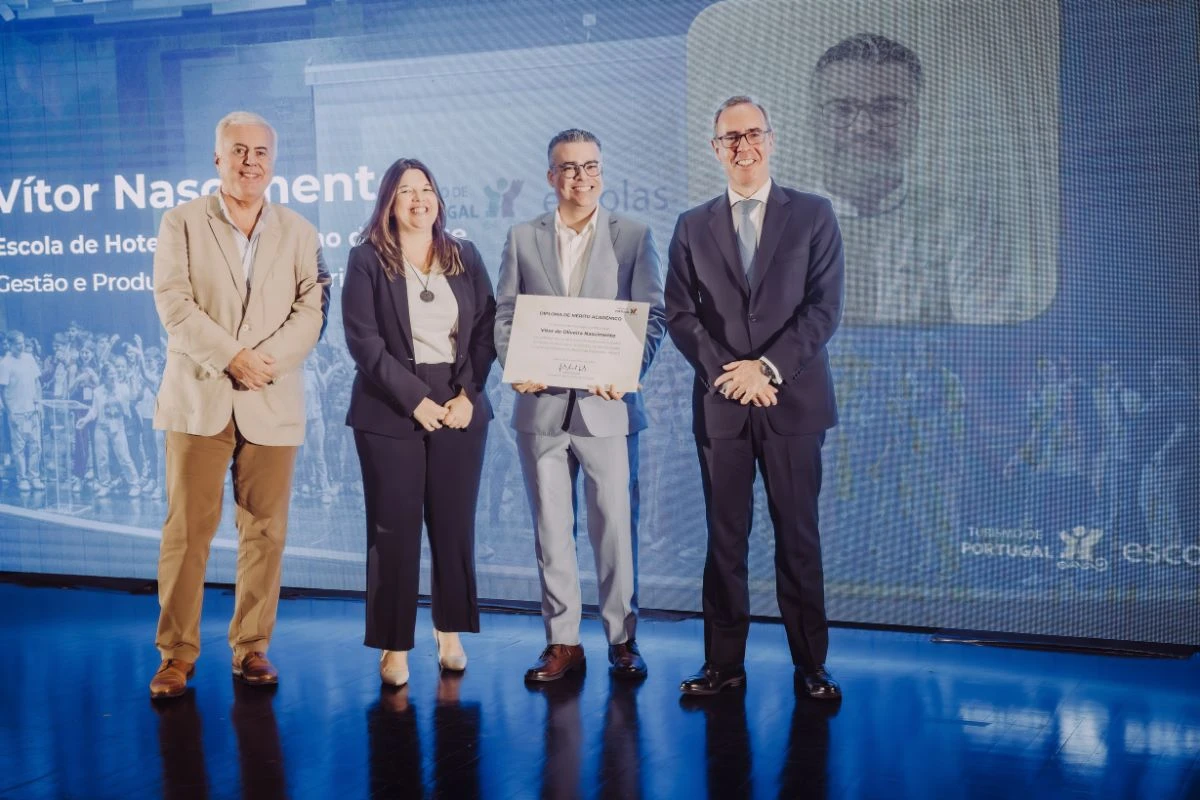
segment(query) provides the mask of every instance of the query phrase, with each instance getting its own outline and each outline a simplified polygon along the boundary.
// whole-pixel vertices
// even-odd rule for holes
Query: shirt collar
[[[767,182],[749,197],[744,196],[736,192],[731,186],[726,189],[731,207],[742,200],[749,199],[757,200],[765,206],[771,191],[773,184],[772,179],[768,178]]]
[[[599,205],[597,205],[584,227],[577,233],[563,221],[558,209],[555,210],[554,222],[556,232],[560,235],[568,233],[573,236],[581,236],[594,231],[597,222]]]
[[[260,223],[267,219],[271,211],[272,205],[267,197],[264,194],[263,201],[263,205],[258,218],[252,231],[252,235],[257,234],[260,230]],[[236,228],[231,218],[228,207],[224,198],[224,193],[218,188],[217,195],[223,219],[228,223]]]

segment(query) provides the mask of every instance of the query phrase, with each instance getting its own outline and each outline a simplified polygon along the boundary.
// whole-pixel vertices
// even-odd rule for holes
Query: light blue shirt
[[[262,222],[270,212],[272,206],[264,196],[262,208],[249,237],[233,222],[222,192],[218,191],[218,198],[223,218],[233,231],[238,248],[248,291],[252,276],[253,266],[262,229]]]

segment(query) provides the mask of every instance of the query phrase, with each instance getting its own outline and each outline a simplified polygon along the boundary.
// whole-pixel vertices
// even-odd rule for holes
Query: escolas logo
[[[510,218],[515,216],[514,201],[521,192],[523,185],[523,180],[517,179],[498,178],[493,185],[486,185],[481,188],[488,199],[487,218]]]
[[[1104,571],[1109,567],[1107,559],[1095,556],[1094,551],[1097,544],[1103,536],[1103,530],[1079,525],[1070,530],[1060,531],[1059,536],[1065,547],[1056,566],[1061,569],[1078,569]]]

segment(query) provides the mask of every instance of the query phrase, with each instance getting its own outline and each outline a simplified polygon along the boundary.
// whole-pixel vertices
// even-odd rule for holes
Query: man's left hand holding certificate
[[[638,391],[649,308],[648,302],[522,294],[516,298],[503,380],[507,383],[533,383],[562,388],[607,390],[618,393]]]

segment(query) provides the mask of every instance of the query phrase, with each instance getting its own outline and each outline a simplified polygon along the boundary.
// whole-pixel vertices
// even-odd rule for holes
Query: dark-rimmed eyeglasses
[[[554,169],[569,178],[577,178],[582,174],[592,177],[598,176],[601,172],[601,165],[599,161],[589,161],[584,163],[569,162],[565,162],[555,165]]]
[[[745,139],[748,145],[760,145],[773,130],[769,128],[765,129],[754,128],[743,132],[734,132],[714,137],[712,141],[719,146],[725,149],[733,150],[737,148],[742,139]]]
[[[821,104],[820,109],[822,117],[827,124],[836,129],[845,129],[853,125],[861,112],[866,111],[873,123],[879,127],[892,127],[898,125],[907,115],[910,101],[902,98],[888,98],[865,103],[847,99],[834,99]]]

